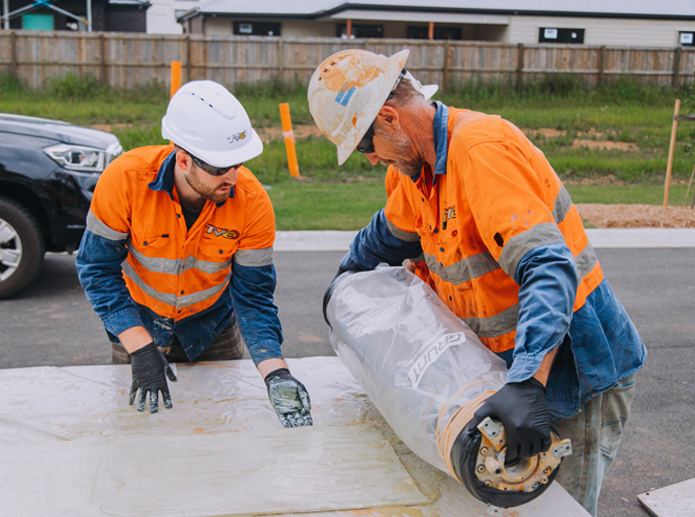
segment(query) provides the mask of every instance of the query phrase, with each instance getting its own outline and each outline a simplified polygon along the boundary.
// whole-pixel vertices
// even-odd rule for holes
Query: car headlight
[[[119,143],[115,142],[106,149],[101,149],[65,144],[59,144],[45,148],[43,151],[57,163],[66,169],[84,172],[102,172],[114,158],[122,153],[122,149]]]

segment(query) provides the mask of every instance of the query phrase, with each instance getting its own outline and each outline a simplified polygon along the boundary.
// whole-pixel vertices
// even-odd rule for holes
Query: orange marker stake
[[[293,177],[299,177],[300,175],[296,153],[295,142],[291,121],[289,103],[283,103],[279,105],[281,117],[284,140],[286,148],[288,162],[288,166],[290,173]]]
[[[171,99],[181,86],[181,61],[171,61],[171,70],[170,93],[170,97]]]

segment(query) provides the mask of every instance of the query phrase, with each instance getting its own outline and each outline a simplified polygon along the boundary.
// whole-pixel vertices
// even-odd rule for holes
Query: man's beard
[[[387,142],[401,158],[393,161],[389,160],[383,162],[388,165],[392,165],[396,171],[404,175],[413,176],[421,172],[423,165],[423,161],[416,158],[409,158],[410,141],[406,135],[402,133],[398,135],[392,135],[382,130],[375,125],[374,129],[376,134],[383,140]]]
[[[226,183],[212,187],[203,184],[198,175],[198,167],[196,166],[188,174],[184,176],[190,187],[199,195],[204,199],[217,203],[222,203],[228,198],[232,191],[234,185],[230,183]],[[229,190],[225,192],[219,192],[218,189],[229,185]]]

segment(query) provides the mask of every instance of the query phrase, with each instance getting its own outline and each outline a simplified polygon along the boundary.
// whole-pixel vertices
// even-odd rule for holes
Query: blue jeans
[[[635,388],[635,374],[618,382],[612,389],[594,397],[584,404],[578,413],[570,419],[561,420],[556,424],[562,438],[570,438],[572,442],[572,454],[564,458],[556,479],[567,491],[575,499],[594,517],[597,513],[597,504],[603,479],[615,458],[622,433],[628,418]]]

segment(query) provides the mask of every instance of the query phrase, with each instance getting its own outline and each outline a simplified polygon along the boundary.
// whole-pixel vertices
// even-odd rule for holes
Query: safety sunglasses
[[[355,150],[363,154],[369,154],[375,152],[373,145],[374,129],[374,123],[372,123]],[[395,90],[407,73],[407,69],[403,68],[393,87],[390,93],[385,102],[393,98],[393,91]]]
[[[213,176],[221,176],[233,169],[237,169],[243,165],[243,163],[241,163],[227,167],[220,168],[212,166],[202,161],[192,154],[188,153],[196,165],[207,173]]]

